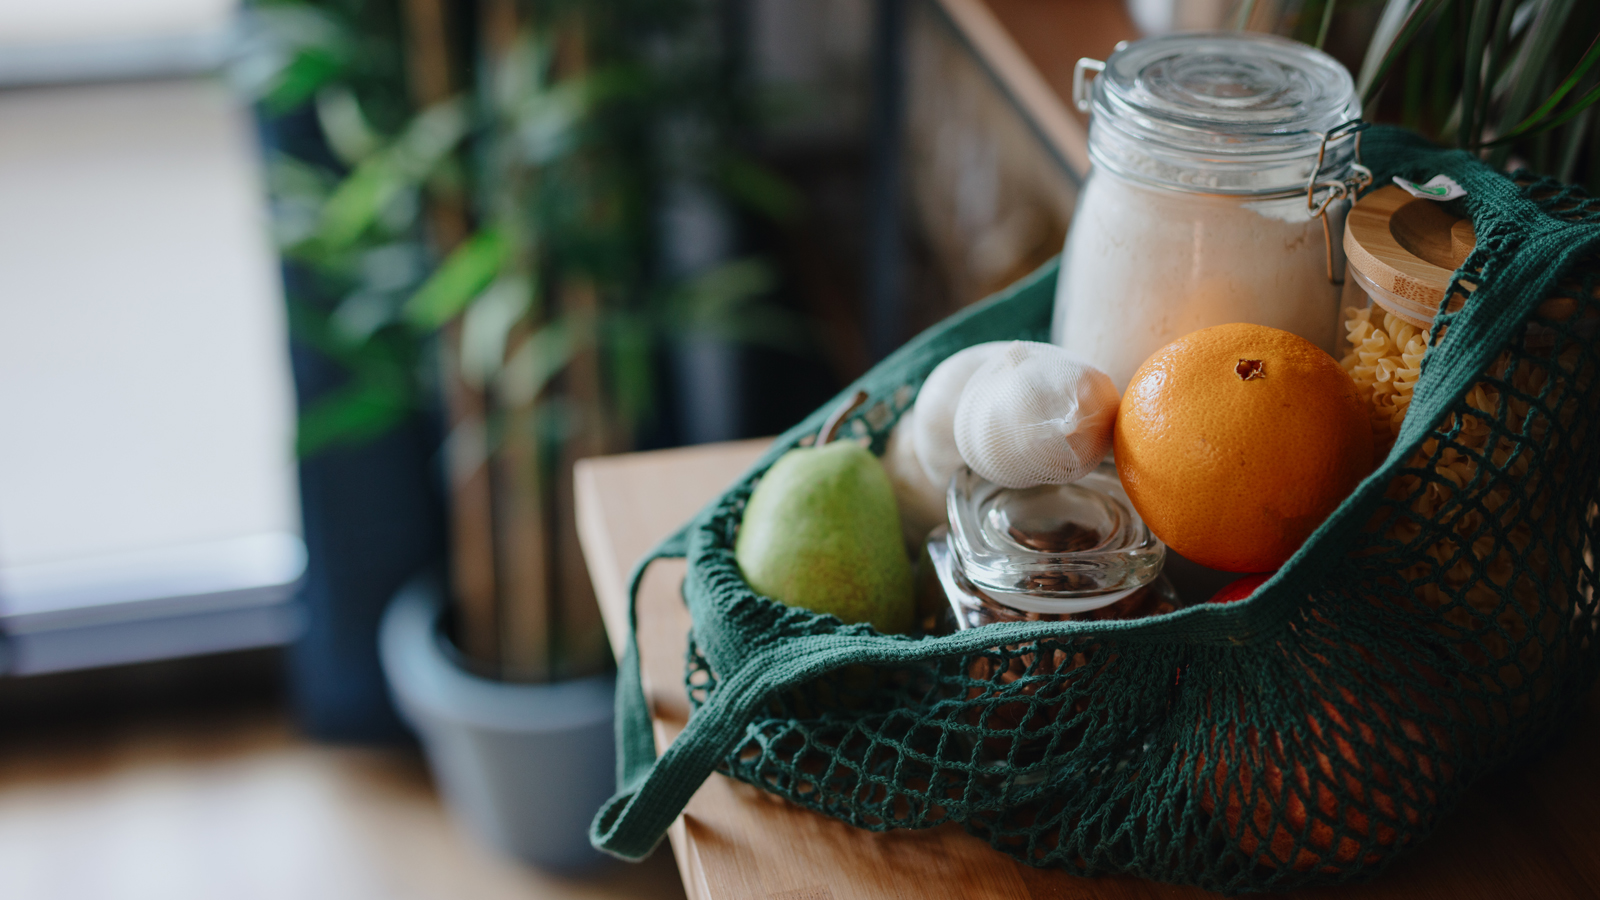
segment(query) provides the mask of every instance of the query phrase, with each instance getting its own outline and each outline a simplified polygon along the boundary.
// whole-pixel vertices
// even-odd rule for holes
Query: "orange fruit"
[[[1195,773],[1200,786],[1199,808],[1209,814],[1221,813],[1225,840],[1259,865],[1336,873],[1380,864],[1413,841],[1415,833],[1429,829],[1440,813],[1438,787],[1452,780],[1455,769],[1447,759],[1454,745],[1445,726],[1392,715],[1393,703],[1412,705],[1424,716],[1438,716],[1439,708],[1422,695],[1377,683],[1366,683],[1362,695],[1336,684],[1329,692],[1312,676],[1311,689],[1322,690],[1287,720],[1304,719],[1305,729],[1258,728],[1237,720],[1209,727],[1208,749],[1198,755]],[[1388,702],[1375,701],[1373,691],[1384,692]]]
[[[1115,461],[1122,484],[1134,506],[1154,533],[1179,554],[1210,568],[1243,573],[1264,572],[1279,568],[1371,469],[1373,452],[1369,414],[1352,377],[1326,352],[1290,332],[1249,324],[1229,324],[1196,331],[1155,352],[1136,372],[1122,398],[1114,431]]]

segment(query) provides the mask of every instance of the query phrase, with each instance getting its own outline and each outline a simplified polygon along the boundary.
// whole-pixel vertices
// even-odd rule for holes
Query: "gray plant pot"
[[[612,792],[614,781],[613,709],[614,675],[540,685],[503,683],[471,675],[455,663],[440,626],[444,602],[436,580],[416,580],[400,591],[383,617],[379,637],[380,657],[396,706],[421,739],[431,770],[452,815],[477,838],[509,855],[545,869],[579,871],[607,858],[590,847],[586,834],[592,816]]]

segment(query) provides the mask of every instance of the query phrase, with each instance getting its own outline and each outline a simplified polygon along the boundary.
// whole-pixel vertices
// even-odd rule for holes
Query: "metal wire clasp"
[[[1331,285],[1342,286],[1345,281],[1341,273],[1336,277],[1334,262],[1334,244],[1331,225],[1327,213],[1328,206],[1337,200],[1355,197],[1373,181],[1372,171],[1361,163],[1361,133],[1371,124],[1355,118],[1338,126],[1321,136],[1316,166],[1308,181],[1306,192],[1307,207],[1311,214],[1321,219],[1325,240],[1325,254],[1328,279]],[[1349,177],[1342,180],[1320,180],[1328,147],[1346,139],[1354,139],[1354,154]]]
[[[1072,95],[1075,107],[1081,112],[1089,112],[1092,104],[1090,93],[1090,80],[1085,73],[1092,72],[1097,74],[1103,72],[1106,66],[1105,62],[1087,57],[1079,59],[1074,67],[1072,87]],[[1121,49],[1121,43],[1117,49]]]

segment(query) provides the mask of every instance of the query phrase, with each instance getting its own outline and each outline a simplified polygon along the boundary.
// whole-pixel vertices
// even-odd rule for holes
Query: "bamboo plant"
[[[1566,181],[1584,183],[1591,193],[1600,192],[1600,125],[1593,108],[1600,99],[1600,5],[1589,0],[1338,0],[1243,0],[1236,9],[1235,25],[1280,32],[1323,48],[1344,24],[1368,35],[1358,66],[1357,85],[1369,120],[1397,122],[1425,133],[1437,141],[1476,152],[1497,167],[1525,168]]]
[[[670,277],[655,262],[655,207],[666,179],[693,179],[755,213],[781,217],[796,202],[786,185],[737,150],[738,99],[722,48],[705,34],[719,6],[691,0],[404,0],[308,0],[259,7],[254,85],[269,115],[312,115],[334,156],[326,161],[282,155],[268,164],[284,255],[318,291],[289,291],[296,336],[346,366],[349,381],[302,411],[298,449],[306,455],[377,435],[437,397],[448,428],[442,455],[451,508],[453,636],[469,667],[491,677],[527,682],[578,677],[609,666],[610,656],[576,539],[570,472],[576,458],[628,448],[662,393],[653,378],[662,341],[684,331],[709,331],[738,340],[791,344],[802,327],[762,299],[773,286],[773,270],[759,257],[736,257]],[[695,134],[694,153],[663,153],[661,135],[673,130]]]

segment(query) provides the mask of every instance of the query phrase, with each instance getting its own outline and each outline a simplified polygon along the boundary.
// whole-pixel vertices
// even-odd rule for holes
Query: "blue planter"
[[[481,679],[456,665],[440,626],[443,609],[442,594],[436,582],[418,579],[401,590],[383,617],[379,638],[380,656],[395,704],[420,738],[436,781],[453,816],[480,840],[511,856],[546,869],[571,871],[592,867],[608,858],[591,848],[587,836],[589,821],[614,788],[613,702],[614,674],[551,684],[514,684]]]

